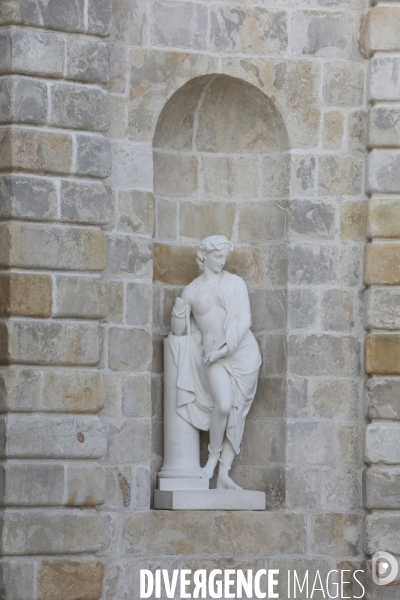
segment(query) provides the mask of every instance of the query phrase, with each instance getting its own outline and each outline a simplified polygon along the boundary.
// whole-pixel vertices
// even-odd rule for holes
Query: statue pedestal
[[[248,491],[220,490],[179,490],[171,491],[155,490],[154,501],[154,508],[168,510],[237,510],[241,511],[252,510],[266,510],[266,504],[265,493],[258,491]]]

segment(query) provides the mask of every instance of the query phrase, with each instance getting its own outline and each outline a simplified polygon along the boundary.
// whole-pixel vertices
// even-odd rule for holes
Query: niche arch
[[[263,360],[257,395],[247,420],[241,453],[234,463],[231,476],[243,487],[265,491],[271,506],[283,505],[285,495],[284,472],[286,445],[286,363],[285,342],[287,318],[287,245],[286,236],[290,170],[289,138],[283,118],[272,100],[256,87],[240,79],[225,75],[215,74],[197,77],[184,85],[172,95],[160,113],[153,138],[154,184],[156,211],[153,290],[155,358],[153,368],[153,483],[162,463],[162,340],[169,330],[170,312],[175,298],[188,283],[199,274],[195,258],[197,242],[208,235],[223,234],[231,240],[235,247],[226,269],[243,277],[249,288],[253,319],[253,329],[262,350]],[[206,438],[202,454],[206,458]]]

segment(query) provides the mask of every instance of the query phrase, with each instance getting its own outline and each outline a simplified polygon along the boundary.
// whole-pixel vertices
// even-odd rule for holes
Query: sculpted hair
[[[204,269],[204,263],[205,255],[209,252],[213,250],[220,250],[226,246],[229,250],[230,253],[233,249],[233,246],[229,240],[224,236],[218,235],[214,235],[206,238],[200,242],[197,252],[197,256],[196,261],[200,268],[200,269]]]

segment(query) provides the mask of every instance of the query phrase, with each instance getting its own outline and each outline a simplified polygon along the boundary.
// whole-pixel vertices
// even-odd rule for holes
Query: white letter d
[[[146,569],[140,569],[140,598],[150,598],[153,592],[154,584],[154,577],[151,571]],[[147,591],[146,588],[146,582],[147,584]]]

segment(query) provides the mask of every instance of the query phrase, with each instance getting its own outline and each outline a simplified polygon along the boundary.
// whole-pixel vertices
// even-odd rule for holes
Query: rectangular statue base
[[[191,478],[166,478],[160,477],[158,480],[158,489],[163,491],[198,490],[209,490],[209,479]]]
[[[225,490],[212,490],[190,490],[168,491],[155,490],[154,501],[154,508],[168,510],[238,510],[242,511],[251,510],[266,510],[265,492],[244,490],[243,491]]]

